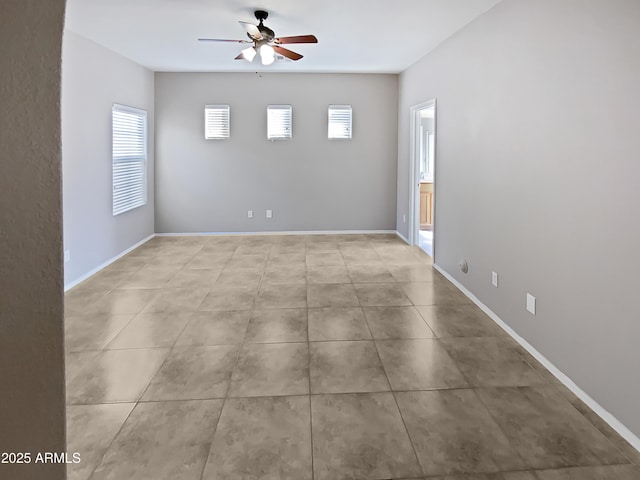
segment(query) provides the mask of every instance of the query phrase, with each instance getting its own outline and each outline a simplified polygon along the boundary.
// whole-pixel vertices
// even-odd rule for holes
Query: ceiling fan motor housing
[[[269,42],[273,42],[275,38],[275,34],[274,34],[273,30],[270,29],[262,25],[259,25],[258,27],[261,33],[265,39]]]
[[[260,10],[254,11],[255,17],[259,20],[259,24],[257,27],[261,33],[265,40],[267,40],[269,43],[274,41],[275,37],[274,31],[267,27],[263,25],[263,21],[266,20],[268,16],[268,12]]]

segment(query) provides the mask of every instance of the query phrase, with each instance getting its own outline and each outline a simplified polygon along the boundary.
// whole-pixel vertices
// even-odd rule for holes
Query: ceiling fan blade
[[[275,45],[274,44],[273,48],[275,52],[288,58],[292,60],[296,61],[302,58],[304,56],[297,53],[282,47]]]
[[[239,22],[251,37],[255,40],[260,40],[264,39],[262,34],[256,25],[247,22],[239,21]]]
[[[207,42],[221,42],[242,43],[254,43],[248,40],[239,40],[223,39],[203,38],[198,38],[198,41]]]
[[[284,44],[307,43],[318,43],[318,39],[313,35],[305,35],[301,36],[296,36],[280,37],[275,39],[275,44]]]

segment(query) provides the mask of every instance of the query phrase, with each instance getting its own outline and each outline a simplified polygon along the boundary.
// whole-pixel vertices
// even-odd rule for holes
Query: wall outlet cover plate
[[[536,298],[530,294],[528,293],[527,292],[527,296],[526,305],[527,311],[533,315],[535,315],[536,307]]]

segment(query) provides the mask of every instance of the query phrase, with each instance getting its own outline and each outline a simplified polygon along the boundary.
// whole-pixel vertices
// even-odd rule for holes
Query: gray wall
[[[290,231],[395,229],[396,191],[398,75],[337,74],[232,74],[156,73],[156,232]],[[205,104],[230,104],[231,110],[231,138],[227,140],[204,140],[203,111]],[[271,142],[266,139],[266,108],[268,104],[291,104],[293,113],[292,140]],[[329,104],[351,104],[353,108],[353,140],[327,140],[327,109]],[[273,220],[265,219],[265,209],[273,209]],[[247,210],[255,210],[254,219],[247,219]]]
[[[640,256],[639,190],[640,112],[640,3],[635,0],[538,0],[506,0],[468,26],[400,76],[398,195],[398,218],[409,209],[409,108],[437,96],[436,211],[436,261],[582,388],[639,436],[640,377],[637,369],[640,364],[640,310],[634,299],[638,296]],[[525,292],[537,296],[537,316],[525,312]],[[456,266],[461,256],[469,260],[469,274],[463,275]],[[491,288],[491,269],[500,274],[500,289]],[[398,221],[404,235],[407,227]]]
[[[65,450],[65,412],[63,330],[60,126],[60,63],[65,0],[3,0],[0,10],[0,124],[0,285],[0,452],[30,452],[34,457],[37,452],[61,452]],[[16,480],[43,478],[54,480],[65,478],[65,465],[33,464],[0,464],[0,478]]]
[[[64,249],[70,251],[71,259],[65,265],[65,284],[73,282],[141,240],[154,233],[154,127],[154,78],[152,72],[105,48],[66,29],[63,46],[62,129],[64,221]],[[114,217],[112,211],[111,109],[114,102],[146,110],[148,114],[148,185],[146,205]]]

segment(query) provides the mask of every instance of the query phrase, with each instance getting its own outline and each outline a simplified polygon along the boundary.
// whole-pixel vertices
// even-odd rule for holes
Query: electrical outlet
[[[65,250],[64,253],[64,263],[66,263],[70,261],[70,250]]]
[[[271,219],[273,217],[273,213],[272,210],[266,210],[266,218]]]
[[[536,298],[530,294],[528,293],[527,292],[526,303],[526,307],[527,311],[533,315],[537,314],[536,313]]]
[[[498,273],[494,271],[492,271],[492,285],[497,288],[498,286]]]
[[[253,212],[252,210],[248,210],[247,217],[249,218],[253,218]]]
[[[406,223],[406,214],[404,214],[403,213],[402,218],[403,223]]]

